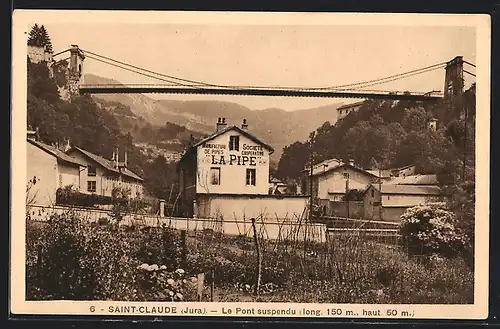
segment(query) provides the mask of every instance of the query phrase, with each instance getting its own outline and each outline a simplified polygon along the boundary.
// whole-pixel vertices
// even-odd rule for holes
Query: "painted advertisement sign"
[[[229,151],[227,144],[215,143],[207,143],[202,146],[202,150],[203,157],[201,161],[206,164],[228,166],[263,166],[268,164],[265,154],[266,150],[260,145],[255,144],[243,143],[239,151]]]

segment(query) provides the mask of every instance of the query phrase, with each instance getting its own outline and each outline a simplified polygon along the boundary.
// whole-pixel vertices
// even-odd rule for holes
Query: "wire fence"
[[[128,214],[122,218],[115,232],[116,243],[127,243],[128,248],[149,248],[145,258],[137,259],[138,262],[154,262],[159,265],[181,268],[193,275],[204,274],[204,285],[199,300],[211,301],[255,301],[255,296],[265,296],[270,301],[296,300],[300,301],[330,299],[335,297],[306,296],[307,288],[300,288],[295,297],[290,296],[290,285],[314,285],[330,283],[337,287],[350,287],[337,297],[336,302],[354,302],[367,297],[363,295],[368,288],[378,287],[408,294],[418,280],[424,280],[434,275],[426,257],[411,256],[400,235],[398,225],[371,221],[322,218],[330,223],[310,223],[306,211],[300,216],[289,218],[234,218],[228,221],[217,218],[178,218]],[[59,207],[31,206],[28,224],[30,228],[51,225],[50,217],[54,215],[66,215],[70,212],[94,227],[92,235],[108,237],[109,224],[114,218],[113,212]],[[36,242],[28,239],[32,257],[36,258],[37,251]],[[418,279],[412,278],[412,271],[418,274]],[[330,291],[329,287],[319,289]],[[287,290],[287,296],[280,295]]]

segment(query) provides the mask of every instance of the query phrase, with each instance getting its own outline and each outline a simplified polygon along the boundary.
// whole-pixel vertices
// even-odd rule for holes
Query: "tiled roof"
[[[337,111],[348,108],[357,107],[355,106],[360,106],[365,102],[363,101],[359,101],[361,102],[357,102],[343,105],[337,108]]]
[[[373,175],[374,176],[379,177],[386,178],[390,177],[390,172],[387,170],[374,170],[370,169],[365,171]]]
[[[386,183],[389,184],[413,185],[437,185],[438,183],[437,176],[436,174],[433,174],[429,175],[412,175],[404,177],[395,177]]]
[[[328,169],[322,170],[315,173],[313,167],[313,176],[318,176],[337,170],[346,167],[348,167],[352,169],[365,174],[368,176],[378,177],[378,176],[368,171],[358,167],[348,164],[344,163],[340,163],[340,164],[332,166],[329,166]]]
[[[115,168],[114,163],[110,160],[106,159],[102,157],[85,150],[78,147],[74,147],[71,149],[75,149],[79,151],[98,164],[103,167],[107,170],[115,173],[119,173],[137,180],[143,181],[143,179],[139,176],[127,168],[122,168],[121,171],[117,168]]]
[[[381,184],[381,190],[382,194],[386,194],[419,195],[440,195],[440,188],[436,186],[427,186],[409,185],[387,184]],[[378,184],[372,184],[376,190],[380,190]]]
[[[269,150],[272,154],[275,150],[269,145],[259,139],[246,131],[237,126],[233,125],[231,125],[201,140],[193,145],[193,147],[197,147],[223,134],[231,130],[235,130],[255,142],[263,146]]]
[[[86,164],[68,155],[54,147],[51,146],[38,141],[37,141],[27,138],[27,141],[32,144],[36,146],[55,157],[60,161],[62,161],[70,164],[82,166],[86,167]]]

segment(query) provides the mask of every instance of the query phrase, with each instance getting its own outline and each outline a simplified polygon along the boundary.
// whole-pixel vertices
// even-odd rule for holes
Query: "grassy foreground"
[[[80,221],[75,215],[67,214],[42,223],[27,220],[26,292],[28,300],[106,300],[129,301],[197,301],[198,273],[205,273],[202,301],[239,302],[261,301],[270,302],[347,303],[372,303],[395,304],[404,303],[433,304],[462,304],[473,303],[473,271],[460,259],[446,259],[434,257],[418,258],[408,256],[400,246],[383,244],[357,236],[345,236],[331,237],[329,245],[296,241],[260,241],[262,271],[259,293],[254,295],[257,278],[258,259],[253,239],[241,236],[228,236],[211,231],[188,232],[183,241],[181,232],[164,228],[117,227],[109,224],[90,224]]]

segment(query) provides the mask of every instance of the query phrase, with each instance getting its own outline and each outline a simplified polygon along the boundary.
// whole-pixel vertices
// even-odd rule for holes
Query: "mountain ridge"
[[[337,108],[343,104],[339,102],[333,102],[327,105],[290,111],[280,108],[272,107],[260,110],[254,110],[237,103],[223,100],[176,100],[166,99],[156,100],[142,94],[105,94],[92,96],[96,99],[117,102],[130,107],[131,111],[135,114],[142,117],[153,125],[163,125],[167,122],[183,125],[188,129],[209,135],[215,131],[215,125],[219,117],[225,117],[228,124],[239,125],[246,119],[251,133],[262,139],[274,147],[276,151],[273,155],[271,160],[276,163],[281,155],[284,147],[297,141],[307,140],[309,133],[327,121],[333,124],[337,121]],[[83,77],[86,84],[122,84],[116,80],[88,74]]]

